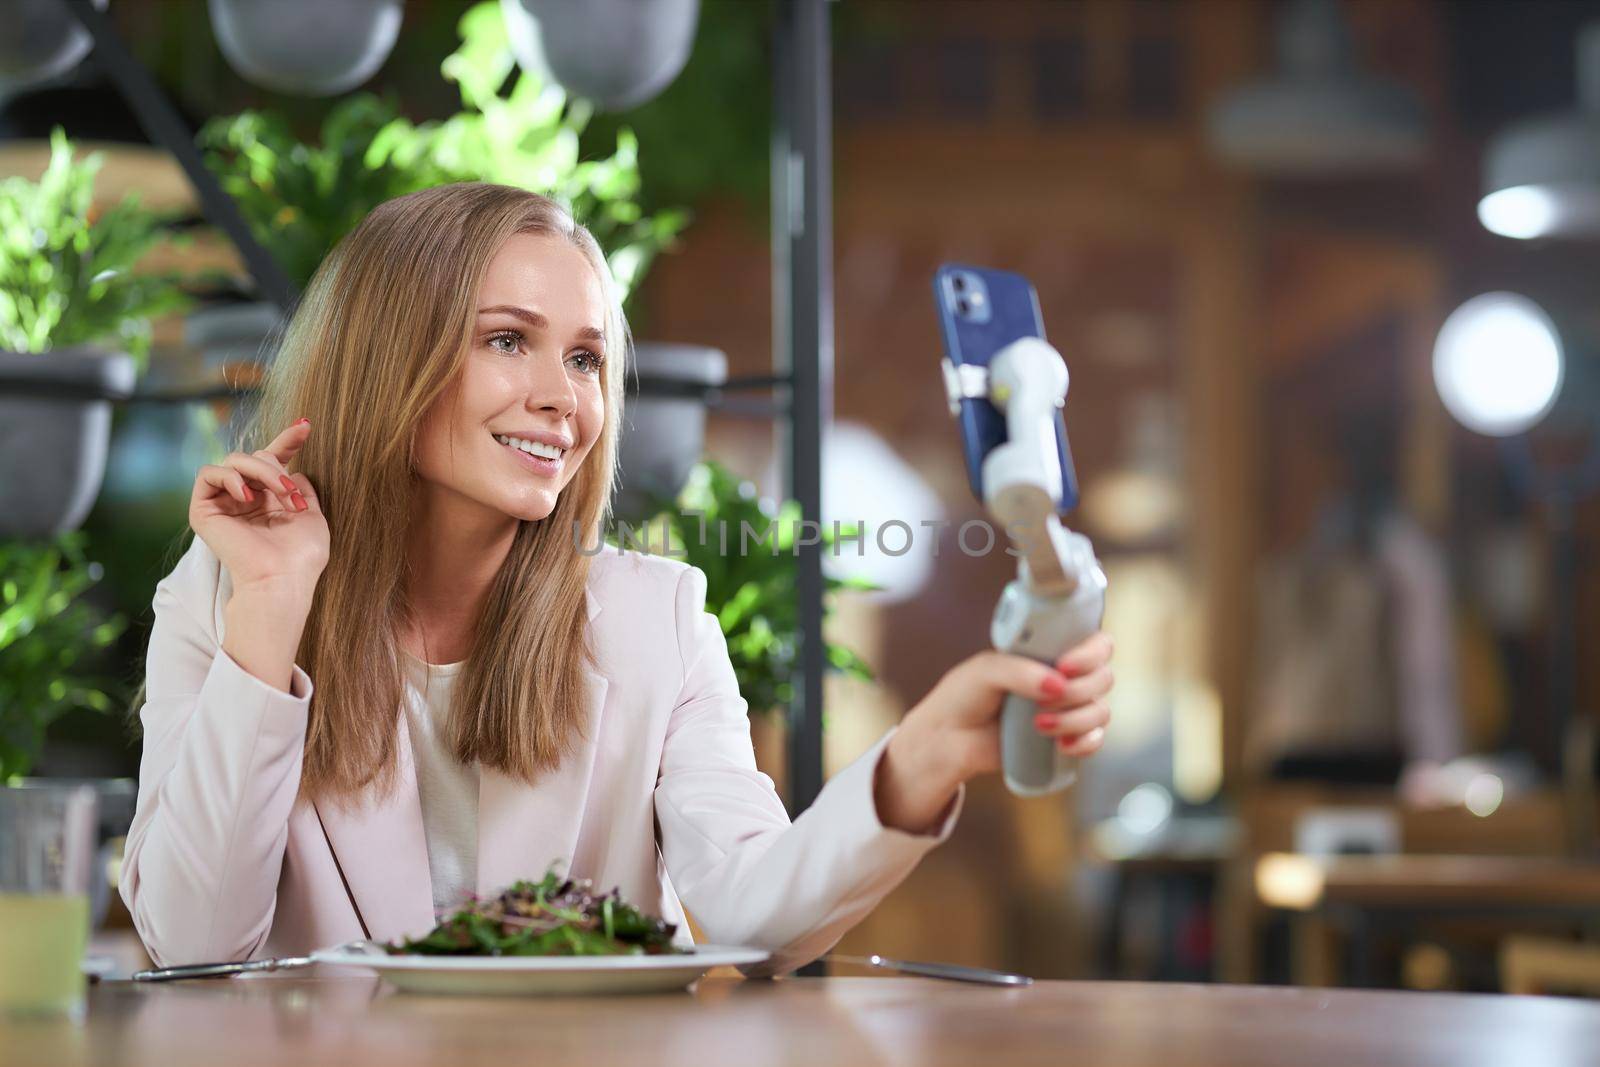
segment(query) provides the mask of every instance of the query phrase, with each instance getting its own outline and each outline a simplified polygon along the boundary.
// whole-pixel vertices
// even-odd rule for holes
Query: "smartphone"
[[[1011,342],[1026,336],[1045,338],[1038,296],[1030,281],[1018,273],[946,262],[936,270],[933,280],[934,296],[946,358],[954,367],[971,366],[987,368],[993,356]],[[1006,418],[986,397],[960,397],[958,416],[970,487],[978,500],[983,501],[982,461],[993,448],[1008,441]],[[1067,439],[1063,410],[1057,407],[1055,416],[1057,444],[1062,474],[1063,493],[1057,509],[1061,514],[1077,506],[1078,487]]]

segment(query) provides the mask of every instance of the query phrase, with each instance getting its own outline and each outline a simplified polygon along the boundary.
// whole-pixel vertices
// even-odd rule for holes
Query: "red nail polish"
[[[248,485],[243,485],[242,488],[246,503],[254,503],[254,493]]]
[[[1066,689],[1066,680],[1058,675],[1052,674],[1041,683],[1041,690],[1047,698],[1056,698],[1062,696]]]
[[[297,486],[288,476],[280,476],[280,483],[286,491],[292,494],[298,492]]]
[[[302,494],[295,492],[291,496],[291,500],[299,511],[307,510],[308,506]]]
[[[300,417],[294,424],[295,425],[309,424],[310,420],[304,417]]]
[[[1042,731],[1050,729],[1055,724],[1055,716],[1048,713],[1037,713],[1034,718],[1034,724],[1036,728]]]

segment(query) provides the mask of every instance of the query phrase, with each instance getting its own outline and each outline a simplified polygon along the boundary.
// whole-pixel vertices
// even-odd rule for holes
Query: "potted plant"
[[[369,165],[396,163],[407,169],[420,168],[425,183],[480,180],[524,187],[565,203],[601,244],[625,299],[633,292],[655,255],[681,231],[688,219],[686,211],[671,209],[646,215],[641,205],[637,139],[627,127],[618,129],[614,153],[604,158],[580,159],[579,142],[593,115],[593,107],[536,71],[516,72],[517,65],[500,4],[488,0],[469,9],[458,24],[462,45],[440,65],[443,76],[457,85],[464,109],[446,120],[415,125],[399,118],[377,135],[366,156]]]
[[[16,175],[0,182],[0,536],[46,538],[77,528],[92,504],[102,481],[111,421],[111,399],[129,396],[149,354],[151,317],[181,306],[186,298],[173,277],[135,272],[135,261],[162,239],[163,220],[140,207],[133,195],[97,214],[93,205],[93,179],[103,160],[98,153],[74,163],[71,143],[59,127],[52,132],[50,161],[37,183]]]
[[[112,644],[127,626],[124,616],[102,612],[84,595],[103,577],[102,567],[86,556],[87,534],[75,531],[42,541],[0,541],[0,787],[27,787],[36,781],[26,778],[43,751],[47,729],[65,714],[82,708],[106,714],[121,706],[127,695],[117,686],[87,672],[86,662]],[[131,780],[115,778],[77,778],[72,781],[93,786],[98,796],[100,856],[105,860],[114,850],[108,843],[124,834],[132,816],[136,786]],[[105,913],[109,895],[104,863],[97,863],[91,880],[91,925],[98,925]]]
[[[257,239],[294,283],[303,290],[325,255],[379,203],[441,180],[428,169],[369,159],[368,149],[378,134],[399,116],[393,103],[365,92],[341,100],[326,114],[317,143],[301,142],[285,117],[269,111],[250,111],[209,121],[196,138],[224,190],[233,198]],[[255,383],[275,354],[277,337],[284,323],[282,309],[267,300],[237,299],[227,302],[213,302],[188,314],[184,324],[184,341],[230,382],[247,386]],[[236,424],[249,416],[248,403],[234,410]]]
[[[638,530],[637,541],[624,537],[610,539],[624,549],[637,548],[682,559],[704,571],[707,581],[706,608],[717,616],[741,692],[748,704],[759,763],[783,791],[786,781],[783,752],[784,723],[781,712],[794,700],[800,629],[795,591],[797,562],[795,540],[801,518],[799,502],[790,499],[778,505],[759,497],[753,485],[709,458],[695,465],[676,500],[657,496],[658,511]],[[875,677],[869,665],[853,650],[831,642],[824,648],[828,669],[868,682]],[[833,594],[844,589],[872,591],[883,587],[862,578],[825,577],[824,614],[831,612]],[[858,533],[855,526],[842,524],[837,538],[830,527],[819,532],[823,550]],[[746,527],[752,533],[740,541]]]
[[[42,751],[47,728],[64,714],[81,707],[108,713],[115,705],[113,687],[82,672],[85,659],[111,644],[127,626],[122,615],[105,615],[83,595],[103,577],[102,567],[85,556],[86,536],[78,530],[42,541],[0,541],[0,785],[28,774]]]
[[[379,203],[407,192],[449,182],[480,180],[523,186],[563,202],[596,234],[625,293],[633,288],[655,254],[683,228],[685,213],[668,211],[647,217],[639,205],[637,142],[626,128],[618,132],[616,151],[608,158],[579,160],[577,144],[593,110],[536,74],[522,73],[503,91],[516,66],[497,3],[477,3],[459,20],[460,45],[441,65],[442,76],[458,85],[463,110],[443,121],[414,124],[400,115],[394,101],[365,92],[347,98],[330,110],[316,144],[299,141],[283,116],[254,110],[210,120],[197,135],[208,165],[239,206],[255,235],[302,288],[328,252]]]
[[[423,164],[375,158],[370,149],[378,135],[400,117],[394,102],[367,92],[345,97],[328,111],[315,142],[301,141],[283,114],[252,110],[212,119],[201,128],[196,138],[208,165],[239,208],[256,237],[295,284],[303,289],[332,247],[382,201],[449,179]]]
[[[152,317],[182,306],[187,299],[173,276],[137,272],[134,264],[163,238],[163,221],[130,197],[102,211],[93,204],[93,185],[103,157],[97,152],[78,163],[63,129],[52,130],[50,159],[38,182],[15,176],[0,182],[0,781],[20,785],[40,755],[48,727],[73,709],[107,712],[117,706],[117,689],[86,674],[87,662],[117,639],[127,624],[120,615],[100,611],[85,596],[103,577],[102,567],[88,558],[87,535],[77,529],[100,491],[111,428],[112,399],[128,396],[149,358]],[[104,835],[115,835],[131,815],[131,782],[92,778],[101,799]],[[102,880],[96,880],[94,912],[100,913],[107,895]]]

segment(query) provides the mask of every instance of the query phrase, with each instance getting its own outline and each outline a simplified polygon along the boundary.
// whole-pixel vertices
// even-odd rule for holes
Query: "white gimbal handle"
[[[996,649],[1050,663],[1101,628],[1107,580],[1087,538],[1063,528],[1056,513],[1063,491],[1063,475],[1055,436],[1056,410],[1064,404],[1069,378],[1064,360],[1051,345],[1039,338],[1024,337],[1002,348],[991,360],[984,391],[946,371],[947,382],[960,385],[960,397],[986,396],[1006,417],[1008,440],[992,449],[982,462],[984,504],[1014,540],[1020,555],[1018,577],[1006,585],[991,621],[991,640]],[[1002,757],[1006,785],[1015,795],[1042,796],[1068,787],[1076,778],[1076,759],[1061,754],[1052,737],[1040,734],[1034,726],[1035,702],[1012,693],[1003,704],[1001,727]]]

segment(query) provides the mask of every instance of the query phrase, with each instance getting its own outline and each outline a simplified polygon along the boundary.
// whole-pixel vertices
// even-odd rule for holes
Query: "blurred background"
[[[125,711],[141,675],[154,585],[174,564],[195,469],[223,453],[270,358],[282,308],[338,239],[380,200],[444,180],[501,180],[562,197],[597,231],[623,284],[641,359],[624,460],[627,518],[670,514],[669,501],[737,519],[797,514],[780,366],[790,333],[772,230],[775,119],[797,82],[822,104],[831,144],[831,399],[816,446],[822,518],[865,526],[865,550],[829,558],[823,770],[830,775],[862,753],[954,664],[982,648],[1012,557],[958,552],[956,530],[986,514],[970,492],[942,384],[930,277],[947,260],[1020,271],[1037,286],[1048,334],[1072,372],[1065,413],[1083,498],[1066,522],[1092,537],[1110,581],[1105,627],[1117,641],[1113,729],[1072,790],[1045,799],[1014,798],[997,778],[973,783],[957,830],[839,949],[1004,968],[1037,975],[1600,994],[1600,860],[1595,782],[1599,583],[1588,565],[1599,529],[1600,0],[848,0],[820,5],[831,64],[774,72],[774,50],[795,3],[748,0],[636,5],[626,27],[609,8],[503,2],[85,0],[124,52],[90,41],[62,0],[2,0],[0,52],[0,764],[0,776],[83,777],[99,782],[110,869],[131,807],[139,744]],[[791,802],[784,710],[796,697],[795,561],[761,556],[719,569],[709,595],[728,635],[762,764]],[[894,518],[918,531],[907,553],[883,552],[874,534]],[[635,75],[608,82],[596,55],[620,49]],[[187,177],[178,139],[214,179],[208,194]],[[98,913],[126,928],[112,893]]]

